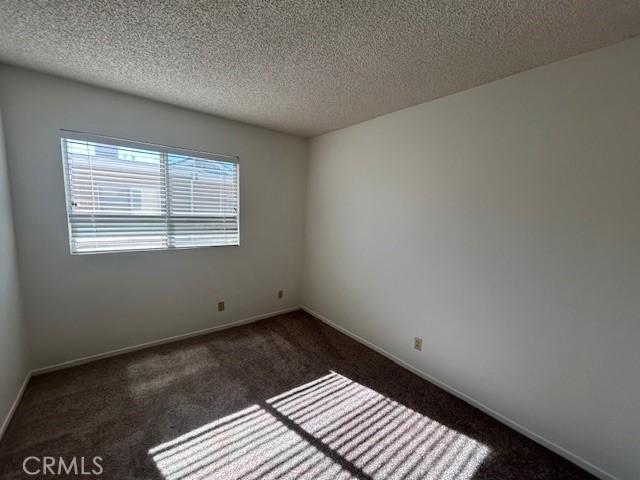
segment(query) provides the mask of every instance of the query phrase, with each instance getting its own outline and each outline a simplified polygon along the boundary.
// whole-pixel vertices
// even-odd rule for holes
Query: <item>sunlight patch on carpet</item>
[[[256,405],[201,427],[151,449],[149,453],[166,480],[236,479],[241,480],[274,479],[339,479],[362,478],[385,479],[470,480],[490,451],[488,447],[339,374],[333,373],[267,400],[263,405]]]

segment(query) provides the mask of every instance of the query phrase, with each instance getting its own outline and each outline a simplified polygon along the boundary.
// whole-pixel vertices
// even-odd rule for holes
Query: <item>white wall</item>
[[[43,366],[213,326],[298,305],[300,296],[307,152],[307,140],[17,68],[0,66],[0,102],[3,106],[23,298],[32,367]],[[241,194],[241,246],[168,251],[71,256],[69,252],[59,132],[63,128],[240,156]],[[216,304],[224,299],[227,311],[218,314]],[[284,300],[276,299],[277,289],[284,289]]]
[[[318,137],[311,142],[308,191],[307,242],[303,305],[359,335],[516,422],[621,479],[640,478],[640,112],[640,42],[638,38]],[[411,349],[414,335],[425,339],[422,353]]]
[[[28,370],[27,365],[25,342],[25,332],[21,318],[20,295],[14,236],[14,231],[11,213],[2,120],[2,113],[0,110],[0,436],[5,426],[5,420],[13,404],[24,381]]]

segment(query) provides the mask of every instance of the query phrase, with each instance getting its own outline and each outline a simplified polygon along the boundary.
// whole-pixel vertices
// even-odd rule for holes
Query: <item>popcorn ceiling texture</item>
[[[393,0],[343,1],[333,0],[286,1],[138,1],[128,0],[58,1],[4,0],[0,1],[0,60],[269,128],[305,136],[313,136],[600,47],[640,34],[640,2],[636,0],[499,0],[439,1]]]

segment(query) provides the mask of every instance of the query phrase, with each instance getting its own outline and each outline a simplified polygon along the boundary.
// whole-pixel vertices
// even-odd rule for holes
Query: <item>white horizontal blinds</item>
[[[176,248],[203,246],[235,245],[239,244],[238,221],[238,165],[234,163],[170,153],[166,149],[138,148],[134,142],[123,142],[119,144],[102,143],[85,139],[63,138],[62,144],[66,175],[69,225],[72,253],[81,253]]]
[[[71,139],[63,139],[63,150],[65,154],[68,189],[69,224],[71,239],[71,250],[76,253],[165,248],[167,242],[166,221],[166,190],[164,178],[165,163],[158,152]]]
[[[238,200],[238,164],[195,157],[169,154],[168,159],[170,229],[170,240],[175,247],[210,245],[235,245],[239,243]]]

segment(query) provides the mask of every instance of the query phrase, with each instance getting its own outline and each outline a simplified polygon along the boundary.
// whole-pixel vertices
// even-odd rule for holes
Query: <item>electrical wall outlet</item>
[[[220,312],[225,310],[225,305],[224,301],[220,301],[222,302],[218,302],[218,311]]]
[[[417,351],[422,351],[422,339],[418,337],[415,337],[414,340],[414,349],[419,350]]]
[[[277,294],[277,298],[280,299],[284,298],[283,297],[283,290],[278,290]]]

